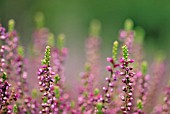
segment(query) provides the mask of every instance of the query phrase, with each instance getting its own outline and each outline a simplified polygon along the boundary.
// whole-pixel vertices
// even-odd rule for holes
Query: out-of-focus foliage
[[[16,20],[17,25],[17,29],[19,30],[21,35],[24,39],[21,40],[30,41],[30,34],[34,26],[34,22],[33,17],[36,13],[40,11],[44,13],[46,18],[45,19],[45,25],[49,27],[53,33],[63,33],[67,34],[68,38],[68,44],[76,42],[80,42],[81,40],[87,36],[88,27],[90,20],[96,18],[102,21],[102,28],[101,33],[104,42],[104,46],[115,39],[118,35],[118,30],[123,26],[122,24],[126,18],[132,18],[135,23],[133,24],[142,26],[146,32],[145,47],[151,50],[162,49],[168,50],[170,42],[170,32],[169,34],[170,26],[170,14],[169,16],[170,8],[170,1],[166,0],[163,1],[147,0],[138,1],[134,0],[104,0],[106,1],[100,0],[42,0],[17,0],[13,1],[9,0],[0,0],[0,22],[5,24],[8,20],[12,18]],[[110,43],[110,48],[112,44]]]

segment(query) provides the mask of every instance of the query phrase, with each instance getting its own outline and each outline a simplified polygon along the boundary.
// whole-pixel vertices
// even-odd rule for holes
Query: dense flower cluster
[[[54,75],[50,66],[50,47],[46,47],[45,56],[43,60],[42,61],[43,66],[39,69],[38,75],[39,75],[38,77],[39,81],[39,85],[41,86],[40,90],[43,94],[42,101],[41,107],[42,105],[42,110],[39,112],[43,114],[49,113],[50,114],[53,112],[53,107],[54,109],[56,105],[55,100],[56,99],[55,96],[53,89],[54,91],[54,84],[53,86],[54,80],[52,79],[52,75]]]
[[[150,114],[170,114],[170,91],[169,84],[167,88],[168,77],[166,77],[165,70],[166,66],[165,57],[160,57],[154,63],[151,70],[148,63],[144,60],[142,47],[143,45],[144,31],[139,27],[134,29],[133,21],[129,19],[125,21],[125,27],[120,32],[120,42],[114,40],[112,52],[112,56],[106,59],[110,65],[106,66],[107,74],[104,83],[100,83],[100,79],[103,79],[101,75],[102,73],[100,57],[100,46],[101,42],[99,34],[100,33],[101,23],[97,20],[92,21],[90,28],[90,33],[86,43],[86,59],[85,70],[80,74],[82,83],[82,85],[74,84],[80,88],[79,94],[72,93],[71,95],[65,85],[65,70],[64,64],[66,60],[68,52],[68,48],[64,47],[65,39],[64,34],[60,34],[57,39],[55,47],[55,37],[48,29],[44,27],[43,17],[42,13],[39,13],[35,19],[37,27],[33,35],[34,37],[33,44],[29,51],[33,54],[27,58],[24,54],[24,48],[19,45],[19,38],[15,29],[15,20],[10,20],[9,22],[8,31],[6,32],[5,28],[0,25],[0,114]],[[163,103],[161,103],[156,99],[164,97]],[[119,44],[123,48],[119,50]],[[164,96],[160,96],[164,93]]]
[[[119,73],[123,76],[122,81],[124,84],[125,82],[125,86],[122,87],[122,89],[124,92],[124,96],[122,96],[122,100],[124,103],[124,104],[121,108],[124,114],[128,114],[126,113],[130,112],[132,104],[133,96],[133,91],[132,93],[133,87],[133,80],[134,82],[133,78],[135,74],[136,73],[130,71],[134,68],[130,67],[129,68],[129,64],[134,62],[134,60],[128,59],[128,50],[126,46],[124,46],[122,47],[123,51],[123,58],[121,58],[120,63],[121,63],[120,67],[121,67],[123,71]]]

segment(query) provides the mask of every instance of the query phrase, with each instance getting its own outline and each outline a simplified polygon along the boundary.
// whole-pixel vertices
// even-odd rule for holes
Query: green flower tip
[[[103,108],[103,104],[99,102],[98,104],[97,102],[97,109],[100,110]]]
[[[113,44],[113,48],[112,53],[113,57],[112,57],[115,62],[117,58],[118,43],[118,41],[114,41]]]
[[[16,113],[18,113],[18,107],[15,103],[13,107],[13,112]]]
[[[144,39],[145,35],[145,30],[141,27],[139,26],[135,28],[135,42],[137,42],[139,44],[143,44]]]
[[[51,58],[50,53],[50,46],[46,46],[45,55],[43,61],[42,59],[42,64],[45,65],[49,66],[50,64],[50,56]]]
[[[55,84],[57,84],[60,80],[60,78],[58,74],[54,77]]]
[[[22,46],[18,46],[17,51],[20,56],[24,56],[24,48]]]
[[[8,31],[10,32],[14,30],[15,25],[15,21],[12,19],[11,18],[8,22]]]
[[[37,97],[37,91],[38,90],[34,89],[32,91],[32,97],[35,98]]]
[[[85,110],[85,106],[82,106],[81,109],[82,114]]]
[[[2,79],[5,81],[7,78],[7,73],[5,72],[3,72]]]
[[[103,114],[102,110],[103,106],[103,104],[99,102],[99,104],[98,102],[96,106],[97,108],[97,114]]]
[[[43,103],[47,103],[48,98],[46,97],[43,98]]]
[[[83,96],[86,97],[88,97],[88,93],[89,94],[86,90],[84,93],[83,91]]]
[[[54,89],[55,96],[58,100],[60,98],[60,94],[59,87],[57,86],[55,86]]]
[[[157,63],[163,63],[161,62],[165,61],[166,57],[166,55],[164,51],[163,50],[159,50],[159,52],[158,50],[155,57],[155,61],[159,62]]]
[[[75,107],[75,102],[73,101],[72,100],[70,104],[72,109]]]
[[[97,37],[99,36],[101,27],[101,22],[98,20],[95,19],[91,21],[90,26],[90,36]]]
[[[126,19],[124,25],[124,29],[128,31],[132,30],[134,26],[134,21],[133,23],[132,19]]]
[[[141,66],[142,74],[145,75],[146,75],[148,65],[146,61],[143,61]]]
[[[138,100],[137,103],[137,108],[139,109],[143,109],[143,104],[141,100]]]
[[[95,88],[94,93],[94,95],[98,95],[99,93],[99,89],[97,88]]]
[[[65,39],[65,35],[63,34],[59,34],[57,40],[57,46],[59,50],[62,50],[63,46],[64,48]]]
[[[37,12],[39,13],[36,13],[35,17],[35,21],[37,29],[43,28],[44,26],[44,16],[42,12]]]
[[[85,71],[88,72],[90,71],[91,67],[89,63],[86,63],[85,66]]]
[[[122,45],[123,56],[125,60],[126,62],[128,58],[128,49],[126,45],[124,45],[123,47]]]
[[[55,42],[54,39],[54,34],[50,33],[48,37],[48,41],[47,44],[52,47],[53,47]]]

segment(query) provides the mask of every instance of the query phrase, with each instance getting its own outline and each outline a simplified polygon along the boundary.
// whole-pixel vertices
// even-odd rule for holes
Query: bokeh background
[[[32,39],[32,33],[35,27],[34,16],[37,12],[43,12],[45,16],[45,26],[49,28],[51,32],[52,32],[56,35],[63,32],[66,36],[66,45],[69,49],[69,56],[66,65],[66,71],[68,71],[67,75],[74,78],[79,75],[79,72],[83,70],[85,59],[85,52],[84,47],[85,40],[88,36],[89,24],[92,19],[96,19],[100,20],[102,24],[102,28],[100,36],[102,41],[101,48],[101,59],[104,64],[104,62],[106,57],[111,56],[112,42],[118,38],[119,34],[119,30],[123,28],[123,24],[126,18],[131,18],[134,22],[136,26],[141,26],[145,29],[146,35],[144,42],[145,58],[152,61],[155,55],[161,50],[164,52],[168,59],[169,55],[170,56],[169,52],[170,44],[170,1],[168,0],[106,0],[0,0],[0,22],[3,26],[7,26],[8,20],[12,18],[16,20],[16,28],[20,35],[21,39],[21,43],[28,48],[31,43]]]

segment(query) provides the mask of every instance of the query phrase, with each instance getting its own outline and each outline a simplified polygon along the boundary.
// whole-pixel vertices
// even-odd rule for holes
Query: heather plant
[[[8,32],[1,24],[0,27],[0,39],[1,43],[0,50],[0,114],[150,114],[148,113],[157,114],[170,114],[170,87],[167,83],[168,78],[165,73],[166,67],[166,60],[164,56],[161,56],[152,63],[146,61],[143,54],[143,42],[145,34],[143,27],[135,27],[133,22],[130,18],[125,21],[124,27],[120,32],[119,41],[113,41],[112,56],[105,58],[109,65],[106,67],[107,75],[101,76],[102,68],[100,57],[100,53],[101,37],[100,39],[101,23],[97,20],[93,20],[90,25],[90,32],[85,44],[86,48],[86,61],[84,67],[84,71],[80,73],[80,78],[82,82],[79,86],[79,92],[75,99],[75,94],[70,94],[65,84],[65,67],[64,65],[67,59],[68,50],[65,46],[65,35],[60,33],[56,39],[53,33],[51,33],[49,29],[44,26],[44,17],[42,13],[38,13],[35,18],[36,28],[33,34],[33,45],[29,47],[32,50],[29,56],[26,56],[24,52],[24,46],[21,45],[19,41],[19,37],[15,28],[15,20],[9,20]],[[100,77],[104,77],[105,79],[104,84],[100,83]]]

